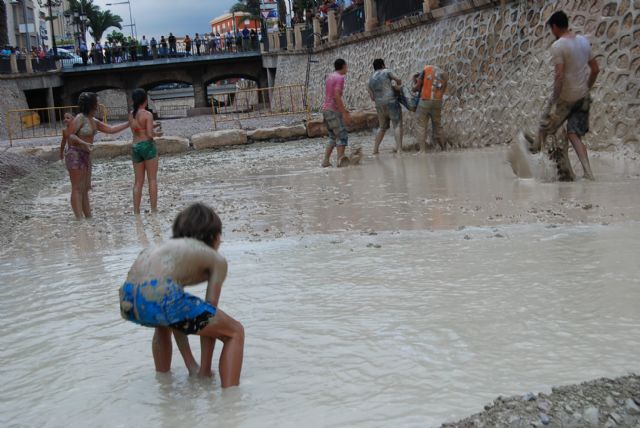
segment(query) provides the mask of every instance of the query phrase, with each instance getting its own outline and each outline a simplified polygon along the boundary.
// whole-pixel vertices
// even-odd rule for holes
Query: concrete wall
[[[346,87],[346,103],[352,109],[374,108],[366,92],[366,83],[371,72],[373,59],[380,57],[406,81],[427,62],[439,65],[449,73],[450,81],[443,117],[446,138],[456,147],[476,147],[511,141],[520,127],[536,128],[539,114],[551,90],[552,74],[548,51],[553,39],[543,24],[556,9],[563,9],[570,15],[572,27],[576,32],[586,34],[591,41],[602,71],[592,95],[594,100],[590,133],[586,140],[591,148],[607,150],[625,147],[640,150],[637,130],[640,124],[640,1],[565,0],[559,1],[528,0],[515,2],[447,17],[378,35],[362,35],[350,43],[318,50],[312,57],[319,62],[311,64],[310,90],[314,107],[318,108],[322,101],[325,75],[332,71],[332,62],[340,56],[350,64]],[[307,54],[279,54],[275,85],[304,83],[307,64]],[[413,114],[405,111],[405,123],[411,134],[415,129]]]

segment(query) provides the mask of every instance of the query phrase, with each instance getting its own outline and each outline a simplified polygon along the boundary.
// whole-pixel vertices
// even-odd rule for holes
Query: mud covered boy
[[[217,307],[222,286],[227,274],[227,262],[217,251],[221,242],[222,223],[216,213],[205,205],[197,203],[188,207],[179,214],[173,223],[173,239],[155,247],[151,247],[142,251],[131,268],[124,283],[120,289],[120,305],[122,317],[137,324],[155,328],[152,349],[156,370],[160,372],[170,371],[172,354],[171,335],[172,331],[189,372],[211,377],[211,366],[215,340],[224,342],[219,365],[221,384],[223,388],[238,385],[243,361],[244,330],[242,325]],[[201,342],[201,367],[197,366],[186,337],[191,334],[199,335]],[[208,282],[205,301],[185,292],[183,288],[205,282]]]

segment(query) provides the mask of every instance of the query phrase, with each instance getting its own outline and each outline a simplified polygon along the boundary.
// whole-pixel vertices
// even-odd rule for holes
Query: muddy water
[[[101,426],[160,425],[283,426],[385,425],[431,426],[475,412],[494,396],[550,389],[552,385],[639,371],[640,271],[637,261],[640,245],[638,179],[635,166],[614,158],[593,159],[597,183],[547,184],[514,180],[501,150],[432,155],[368,158],[360,168],[323,170],[317,167],[318,140],[301,143],[257,146],[236,150],[163,158],[161,173],[161,213],[135,220],[129,212],[130,164],[124,160],[98,164],[95,169],[94,220],[80,223],[69,222],[66,181],[57,181],[40,191],[32,217],[16,231],[18,239],[0,258],[1,370],[0,425]],[[194,199],[216,205],[225,223],[223,251],[231,266],[220,306],[244,323],[247,335],[242,387],[221,392],[217,380],[190,380],[176,351],[171,375],[155,375],[150,354],[151,331],[119,320],[117,289],[141,247],[167,237],[174,212]]]

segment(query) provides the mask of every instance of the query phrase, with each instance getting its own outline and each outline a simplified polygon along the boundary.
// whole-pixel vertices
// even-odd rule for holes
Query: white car
[[[76,64],[81,65],[83,64],[82,58],[71,51],[63,48],[58,48],[57,50],[58,54],[58,58],[62,61],[63,67],[72,67],[76,65]],[[53,56],[53,50],[49,50],[49,55]]]

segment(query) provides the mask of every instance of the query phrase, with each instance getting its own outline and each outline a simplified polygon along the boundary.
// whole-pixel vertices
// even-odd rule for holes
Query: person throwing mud
[[[378,133],[376,134],[373,153],[375,155],[379,153],[379,147],[384,137],[386,132],[390,127],[390,122],[393,126],[396,146],[393,152],[402,152],[403,129],[402,118],[402,113],[398,96],[392,84],[393,81],[399,88],[403,83],[392,70],[386,68],[385,64],[383,59],[375,59],[373,63],[374,71],[369,80],[368,86],[368,90],[371,100],[375,102],[376,110],[378,115],[379,127]]]
[[[157,184],[158,156],[154,138],[163,136],[158,123],[154,123],[152,113],[146,110],[148,103],[148,98],[146,92],[142,89],[135,89],[132,94],[133,110],[129,115],[129,124],[133,134],[132,157],[135,179],[134,178],[133,195],[134,214],[139,215],[143,188],[146,173],[149,184],[149,191],[150,203],[152,212],[157,212],[157,200],[158,188]]]
[[[590,43],[585,37],[573,34],[569,29],[568,16],[562,11],[558,11],[551,16],[547,23],[556,40],[551,47],[552,62],[555,68],[553,91],[544,109],[540,123],[537,141],[533,147],[534,151],[543,150],[547,135],[554,135],[563,123],[567,122],[567,138],[571,143],[582,165],[586,179],[594,180],[589,161],[587,150],[581,139],[589,130],[589,115],[591,100],[589,93],[595,82],[599,73],[599,66],[593,55]]]
[[[439,145],[443,150],[445,146],[441,140],[441,114],[443,98],[446,91],[448,78],[447,74],[436,66],[432,65],[426,65],[421,73],[414,77],[414,81],[413,92],[420,92],[420,99],[416,111],[418,126],[418,141],[421,153],[426,153],[427,126],[430,118],[432,129],[432,146]]]
[[[334,67],[335,71],[326,78],[325,99],[322,107],[324,124],[327,128],[329,136],[329,142],[326,147],[325,154],[321,167],[331,167],[330,157],[335,147],[337,151],[337,167],[348,165],[350,160],[345,156],[345,151],[348,144],[348,134],[346,125],[351,123],[351,116],[344,105],[342,97],[344,91],[345,79],[348,69],[347,63],[342,59],[337,59],[334,63]]]
[[[119,292],[121,316],[126,320],[155,329],[152,345],[152,352],[157,372],[168,372],[171,367],[172,352],[171,337],[172,331],[189,372],[207,377],[211,376],[212,357],[216,338],[223,342],[219,366],[221,384],[223,388],[239,385],[243,359],[244,337],[243,325],[218,308],[222,286],[227,274],[227,262],[218,252],[221,242],[222,222],[212,209],[197,202],[179,213],[173,224],[173,239],[142,251],[132,266]],[[199,335],[201,342],[201,367],[197,364],[191,353],[186,335]],[[184,287],[195,285],[205,281],[208,283],[205,301],[185,292]]]

